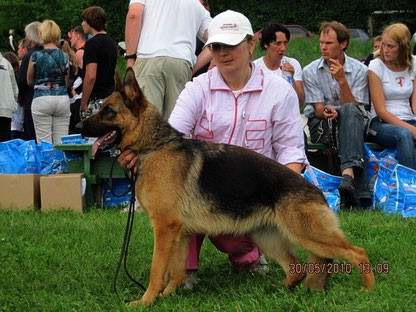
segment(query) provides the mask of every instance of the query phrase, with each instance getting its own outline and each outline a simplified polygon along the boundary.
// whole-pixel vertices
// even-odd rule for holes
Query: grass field
[[[117,284],[121,302],[112,291],[113,278],[120,251],[127,215],[117,210],[93,210],[80,214],[68,212],[10,212],[0,211],[0,311],[130,311],[135,309],[127,307],[124,301],[135,300],[144,293],[129,281],[122,270]],[[389,263],[389,274],[376,274],[376,289],[371,292],[363,291],[358,271],[354,268],[351,274],[338,274],[331,277],[328,290],[320,293],[309,293],[302,284],[293,290],[272,286],[284,280],[284,273],[278,265],[272,263],[270,273],[262,275],[242,271],[237,273],[229,267],[225,255],[216,250],[208,240],[204,243],[201,256],[199,282],[193,291],[179,290],[176,294],[157,301],[152,308],[137,308],[140,311],[285,311],[416,311],[416,219],[406,219],[396,216],[386,216],[380,212],[340,212],[341,226],[353,244],[364,247],[372,263]],[[144,214],[136,214],[128,264],[130,273],[144,285],[148,284],[153,242],[152,229]],[[302,261],[307,262],[305,253],[301,251],[300,256]]]

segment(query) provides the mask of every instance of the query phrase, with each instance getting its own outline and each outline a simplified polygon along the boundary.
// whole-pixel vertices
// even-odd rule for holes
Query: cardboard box
[[[0,174],[0,209],[15,210],[25,210],[38,209],[40,206],[40,192],[39,181],[40,175],[36,174]]]
[[[85,195],[83,195],[82,184],[83,174],[73,173],[75,174],[60,174],[44,176],[40,177],[41,201],[41,211],[47,211],[65,209],[70,209],[75,211],[82,212],[85,205]]]

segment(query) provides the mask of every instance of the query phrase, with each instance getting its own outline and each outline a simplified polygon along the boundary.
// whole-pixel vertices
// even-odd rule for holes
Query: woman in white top
[[[398,163],[416,170],[416,158],[414,146],[414,141],[416,138],[416,117],[414,113],[416,108],[416,93],[414,92],[416,85],[415,79],[414,58],[411,54],[410,41],[411,37],[410,32],[406,25],[399,23],[393,24],[386,28],[382,35],[382,44],[378,54],[374,60],[369,63],[369,84],[372,103],[370,128],[375,137],[378,144],[388,147],[396,147],[398,152]]]
[[[300,108],[304,103],[304,91],[302,79],[302,69],[300,64],[296,59],[285,56],[285,53],[288,47],[290,36],[290,32],[283,24],[271,21],[261,30],[261,39],[260,43],[262,48],[267,50],[266,55],[254,61],[254,63],[263,69],[263,71],[272,73],[287,80],[294,88],[298,96]]]

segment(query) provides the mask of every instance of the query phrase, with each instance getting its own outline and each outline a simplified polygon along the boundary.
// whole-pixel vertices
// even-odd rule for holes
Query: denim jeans
[[[338,133],[340,165],[342,171],[348,168],[354,168],[354,178],[356,186],[356,196],[361,199],[371,198],[368,187],[365,152],[364,151],[364,143],[365,125],[363,112],[361,110],[355,103],[347,103],[336,109],[338,112]],[[310,132],[312,142],[317,143],[322,143],[327,144],[326,140],[319,132],[319,125],[322,120],[321,118],[313,117],[308,119],[308,125]],[[327,123],[322,124],[327,127]]]
[[[371,121],[370,125],[370,129],[374,131],[375,135],[376,143],[386,147],[397,148],[398,155],[398,159],[399,163],[405,166],[416,170],[416,157],[414,143],[415,141],[410,130],[404,127],[386,123],[382,121],[377,117]],[[414,126],[416,126],[416,120],[405,121]]]

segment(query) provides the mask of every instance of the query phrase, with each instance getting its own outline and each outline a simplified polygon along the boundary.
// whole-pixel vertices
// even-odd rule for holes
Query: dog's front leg
[[[148,288],[140,301],[133,302],[133,305],[145,305],[152,304],[162,290],[165,284],[164,278],[166,273],[173,245],[181,228],[181,223],[175,220],[162,220],[151,220],[154,228],[154,249],[151,269],[150,278],[150,282]]]
[[[168,295],[175,291],[177,287],[184,283],[186,275],[186,270],[185,268],[187,253],[188,255],[189,236],[184,236],[179,234],[177,239],[173,247],[168,268],[169,272],[170,279],[169,283],[163,292],[164,296]]]

